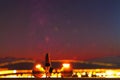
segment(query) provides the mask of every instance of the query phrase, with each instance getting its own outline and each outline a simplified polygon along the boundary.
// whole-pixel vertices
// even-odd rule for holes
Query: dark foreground
[[[120,78],[0,78],[0,80],[120,80]]]

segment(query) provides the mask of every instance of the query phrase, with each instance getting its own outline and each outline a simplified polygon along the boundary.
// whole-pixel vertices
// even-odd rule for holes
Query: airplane
[[[51,63],[50,58],[48,52],[45,57],[45,70],[46,76],[49,76],[49,78],[51,74],[53,69],[51,65]]]
[[[32,73],[35,78],[43,78],[41,77],[49,78],[53,75],[50,74],[54,73],[54,76],[56,73],[56,77],[60,76],[61,77],[71,77],[73,72],[72,73],[72,69],[69,63],[63,63],[61,68],[60,69],[56,69],[52,67],[50,58],[49,53],[46,53],[45,57],[45,61],[44,68],[41,64],[37,63],[35,64],[33,68]]]

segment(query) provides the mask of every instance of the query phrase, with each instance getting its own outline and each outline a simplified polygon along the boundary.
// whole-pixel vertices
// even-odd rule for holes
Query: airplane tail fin
[[[45,57],[45,68],[46,74],[51,74],[53,70],[53,69],[51,65],[50,56],[49,58],[49,53],[47,53]]]
[[[47,53],[45,57],[45,67],[50,67],[51,65],[49,54]]]

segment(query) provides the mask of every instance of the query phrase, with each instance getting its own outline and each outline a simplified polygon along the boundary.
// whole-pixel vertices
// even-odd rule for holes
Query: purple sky
[[[73,59],[84,60],[94,58],[107,56],[120,55],[120,4],[120,0],[0,0],[0,57],[21,57],[37,59],[43,59],[46,52],[50,52],[52,59]]]

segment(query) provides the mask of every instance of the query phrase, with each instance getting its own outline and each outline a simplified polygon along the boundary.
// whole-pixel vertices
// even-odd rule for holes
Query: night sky
[[[45,53],[49,52],[52,59],[67,59],[84,60],[101,57],[110,56],[119,56],[120,54],[120,0],[0,0],[0,57],[8,57],[27,58],[40,59],[44,59]]]

